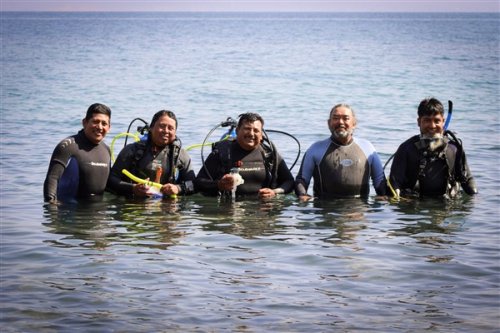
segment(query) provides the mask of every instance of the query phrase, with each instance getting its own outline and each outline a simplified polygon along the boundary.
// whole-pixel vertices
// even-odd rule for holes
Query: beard
[[[339,128],[335,129],[330,129],[331,132],[335,139],[345,139],[352,135],[353,131],[354,130],[351,130],[343,128]]]
[[[443,138],[443,134],[441,133],[430,134],[426,133],[422,133],[420,136],[421,139],[436,140],[442,139]]]
[[[441,133],[437,133],[433,134],[421,134],[420,137],[421,142],[425,144],[425,145],[429,151],[435,151],[443,147],[444,147],[445,143],[443,139],[443,134]]]

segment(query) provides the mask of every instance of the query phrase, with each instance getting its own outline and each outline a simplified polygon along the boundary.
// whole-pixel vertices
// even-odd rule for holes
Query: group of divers
[[[244,113],[236,120],[229,118],[212,129],[203,143],[184,148],[177,136],[178,122],[174,112],[167,110],[157,111],[149,124],[141,118],[134,118],[125,134],[125,145],[116,158],[113,153],[114,139],[110,147],[103,142],[110,128],[111,110],[107,105],[96,103],[89,107],[82,122],[83,128],[76,134],[61,141],[54,149],[44,184],[44,200],[52,204],[101,200],[105,192],[129,198],[146,198],[156,197],[171,198],[199,193],[207,196],[253,198],[269,198],[294,192],[300,200],[369,197],[370,181],[378,196],[399,200],[412,197],[437,197],[454,198],[464,192],[471,196],[477,193],[475,182],[468,165],[462,143],[448,128],[452,112],[452,102],[448,101],[448,113],[446,119],[444,107],[440,101],[432,97],[421,100],[417,112],[417,121],[420,132],[403,142],[384,166],[370,141],[353,136],[356,125],[355,111],[347,104],[337,104],[331,109],[327,123],[331,135],[311,145],[304,154],[296,178],[264,129],[264,120],[258,113]],[[196,174],[188,152],[194,146],[201,147],[202,166]],[[215,142],[207,142],[214,130],[228,126],[227,133]],[[129,132],[136,119],[144,123],[135,134]],[[385,176],[384,168],[392,158],[389,178]],[[203,152],[204,146],[211,146],[211,151],[205,160]],[[300,156],[300,144],[296,138],[285,132],[275,131],[292,136],[299,146],[299,152],[292,168]],[[312,197],[308,191],[311,180],[313,180]],[[134,142],[127,144],[128,137],[134,137]]]

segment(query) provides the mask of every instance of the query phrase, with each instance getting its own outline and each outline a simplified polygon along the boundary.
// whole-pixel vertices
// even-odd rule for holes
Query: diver
[[[357,122],[354,110],[348,104],[342,103],[334,106],[331,110],[327,123],[331,134],[329,138],[313,143],[305,154],[299,171],[296,177],[295,192],[301,201],[306,201],[311,198],[307,192],[311,179],[314,178],[313,195],[323,199],[334,198],[368,197],[370,189],[370,177],[377,194],[381,196],[386,195],[386,180],[381,161],[373,145],[367,140],[355,137],[353,135]]]
[[[110,149],[103,141],[110,128],[111,109],[107,106],[99,103],[94,103],[87,108],[86,116],[82,121],[83,129],[76,134],[61,141],[53,151],[43,188],[44,200],[51,203],[70,202],[77,200],[92,201],[98,201],[102,199],[111,166]]]
[[[243,113],[240,117],[236,127],[236,140],[222,140],[214,144],[212,151],[199,171],[195,181],[196,189],[204,195],[215,196],[219,195],[224,196],[256,196],[263,198],[271,198],[279,194],[290,193],[293,189],[294,179],[286,163],[277,151],[275,146],[267,137],[263,128],[264,124],[263,118],[258,113]]]
[[[417,111],[418,115],[417,122],[420,129],[420,135],[415,135],[401,144],[395,153],[390,173],[389,184],[395,196],[444,196],[450,198],[457,196],[461,186],[467,194],[472,195],[478,193],[475,182],[468,165],[461,141],[451,132],[447,130],[444,118],[444,108],[441,102],[435,98],[428,98],[421,101]],[[450,101],[450,114],[452,105]]]
[[[181,143],[176,134],[178,123],[174,112],[166,110],[161,110],[154,115],[150,124],[147,139],[127,145],[119,154],[112,168],[108,183],[108,190],[113,193],[130,197],[142,198],[155,196],[154,188],[146,184],[140,183],[134,183],[123,173],[124,169],[137,177],[148,179],[157,183],[162,184],[159,190],[163,196],[189,195],[195,193],[194,184],[195,174],[191,165],[191,159],[187,152],[182,148]]]

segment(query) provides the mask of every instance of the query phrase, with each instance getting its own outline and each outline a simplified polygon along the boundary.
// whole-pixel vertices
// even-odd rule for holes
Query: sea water
[[[1,65],[0,322],[2,332],[265,332],[496,332],[500,329],[499,182],[499,14],[466,14],[196,13],[1,13]],[[108,194],[102,203],[54,206],[43,204],[42,187],[52,150],[60,140],[79,131],[86,108],[97,101],[112,107],[112,128],[105,141],[109,145],[137,117],[149,122],[156,110],[174,110],[179,120],[178,134],[185,148],[224,134],[217,124],[245,112],[258,112],[265,118],[265,128],[286,131],[300,142],[300,148],[288,135],[269,134],[290,166],[298,160],[291,172],[296,175],[303,154],[310,144],[328,136],[327,117],[333,104],[349,102],[358,114],[358,125],[355,135],[372,141],[385,164],[401,142],[417,133],[416,108],[421,99],[430,96],[455,103],[450,128],[461,138],[480,193],[475,197],[465,196],[455,201],[429,200],[393,203],[371,194],[367,200],[351,199],[300,203],[292,194],[273,200],[224,201],[197,195],[171,200],[129,201]],[[196,172],[211,148],[189,150]],[[124,138],[113,144],[114,156],[124,147]]]

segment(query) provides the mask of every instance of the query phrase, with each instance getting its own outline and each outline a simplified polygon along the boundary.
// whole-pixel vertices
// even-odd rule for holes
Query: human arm
[[[59,181],[63,174],[65,169],[64,165],[55,161],[51,161],[49,167],[46,178],[44,184],[44,190],[43,188],[44,196],[44,201],[51,203],[57,203],[57,193],[58,185]]]
[[[387,193],[387,183],[382,163],[379,156],[375,150],[374,150],[370,156],[370,162],[371,172],[370,172],[372,183],[377,195],[381,196],[385,196]]]
[[[312,157],[309,153],[309,151],[307,151],[304,156],[298,173],[295,179],[295,193],[300,200],[307,200],[311,198],[307,193],[308,188],[313,174],[314,168],[314,162]]]
[[[478,193],[478,192],[474,178],[471,172],[466,159],[465,153],[463,153],[462,158],[462,168],[460,178],[460,182],[463,189],[468,195],[474,195]]]
[[[227,177],[227,175],[224,179],[224,174],[220,171],[219,160],[218,156],[212,151],[204,162],[204,165],[200,169],[194,181],[195,187],[197,191],[201,192],[206,195],[218,195],[219,191],[225,188],[231,189],[232,185],[233,177]]]
[[[400,193],[404,193],[405,189],[409,188],[409,182],[410,182],[407,178],[407,174],[412,171],[407,170],[408,166],[408,159],[407,144],[404,143],[400,145],[395,153],[393,158],[389,177],[387,181],[388,185],[390,191],[393,196],[399,196]],[[415,175],[415,182],[416,180],[416,174]],[[417,172],[415,168],[414,172]]]
[[[125,169],[133,173],[136,171],[134,170],[130,170],[132,165],[132,159],[135,158],[134,156],[132,144],[125,147],[119,154],[114,164],[111,169],[107,184],[107,190],[113,193],[130,197],[135,196],[143,196],[150,188],[144,185],[138,186],[140,184],[135,184],[130,181],[125,179],[121,170]]]
[[[273,197],[278,194],[286,194],[291,192],[294,188],[294,179],[286,163],[278,153],[277,158],[278,167],[277,172],[277,187],[273,188],[263,188],[259,190],[259,197],[265,198],[269,198]]]
[[[72,156],[72,148],[74,144],[74,137],[69,137],[59,143],[55,148],[52,154],[43,188],[44,196],[44,201],[52,203],[57,203],[58,200],[57,195],[58,190],[60,181],[63,175],[67,165],[70,163]],[[78,163],[75,160],[74,163]],[[75,188],[75,193],[77,190]]]

